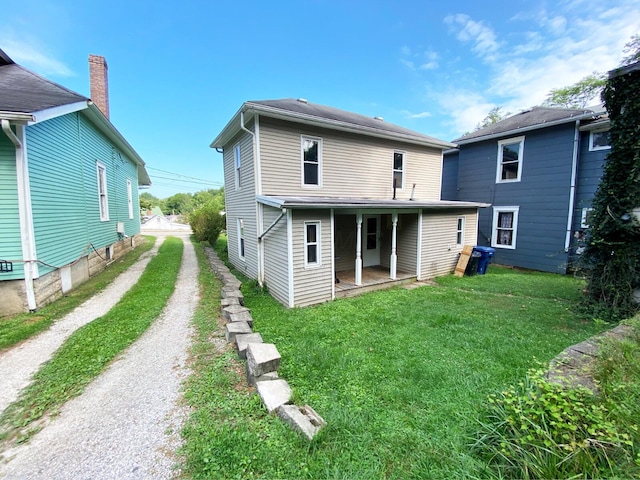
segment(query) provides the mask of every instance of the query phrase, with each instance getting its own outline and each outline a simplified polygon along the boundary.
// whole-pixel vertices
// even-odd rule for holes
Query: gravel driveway
[[[182,263],[175,290],[163,312],[142,337],[113,362],[108,369],[86,388],[85,392],[63,406],[59,415],[27,443],[4,453],[9,462],[0,466],[0,478],[15,479],[164,479],[176,477],[180,472],[175,469],[176,459],[173,453],[180,444],[180,430],[189,410],[181,401],[181,384],[189,373],[186,363],[192,335],[190,322],[198,301],[197,262],[193,245],[186,238]]]

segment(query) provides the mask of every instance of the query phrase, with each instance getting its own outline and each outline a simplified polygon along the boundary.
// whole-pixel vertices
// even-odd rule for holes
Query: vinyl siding
[[[417,268],[418,236],[418,218],[417,214],[400,214],[397,235],[397,269],[404,272],[411,273],[415,273]]]
[[[496,248],[495,262],[503,264],[544,271],[565,273],[567,265],[567,255],[564,251],[565,236],[568,213],[574,131],[575,125],[572,123],[529,132],[525,135],[521,181],[510,183],[495,183],[499,138],[461,147],[459,157],[458,186],[458,200],[490,203],[494,206],[520,206],[516,249]],[[478,244],[491,245],[493,208],[480,209]]]
[[[305,306],[331,300],[334,279],[332,275],[331,220],[329,210],[294,210],[292,223],[293,255],[294,299],[295,306]],[[305,267],[305,251],[304,235],[305,221],[320,221],[320,249],[319,256],[321,260],[321,267]]]
[[[251,278],[257,278],[258,274],[257,234],[258,230],[256,205],[255,172],[252,136],[246,132],[242,132],[224,147],[223,157],[225,184],[225,207],[227,223],[228,247],[229,260],[237,269]],[[234,148],[239,142],[241,147],[241,165],[240,169],[241,185],[240,189],[235,189],[235,171]],[[244,223],[245,258],[241,259],[239,254],[238,219],[242,218]],[[253,126],[248,127],[253,130]]]
[[[457,189],[458,185],[459,156],[459,152],[456,151],[445,155],[444,154],[443,163],[442,183],[441,190],[441,200],[458,200],[458,193]]]
[[[334,216],[335,232],[335,270],[340,271],[355,270],[356,244],[356,235],[357,231],[355,214],[341,214],[337,211]]]
[[[269,232],[263,239],[264,251],[264,280],[271,295],[284,305],[288,305],[289,297],[288,256],[287,229],[287,220],[285,215],[280,220]],[[264,205],[264,227],[265,229],[274,222],[281,212],[280,210]]]
[[[0,132],[0,255],[0,259],[11,260],[23,259],[22,253],[18,201],[15,148],[4,132]],[[6,272],[0,273],[0,281],[20,279],[24,278],[23,263],[13,263],[13,272]]]
[[[442,150],[433,148],[420,147],[400,142],[386,141],[364,136],[311,127],[301,124],[260,117],[260,139],[263,194],[268,195],[290,195],[344,197],[393,198],[392,178],[394,150],[405,152],[405,189],[397,191],[397,199],[410,199],[412,184],[416,184],[415,198],[439,201],[442,163]],[[305,135],[322,138],[322,187],[301,187],[301,135]]]
[[[421,258],[421,279],[434,277],[451,273],[455,267],[463,246],[456,246],[457,222],[458,216],[465,216],[464,245],[476,245],[477,234],[476,229],[477,214],[475,209],[461,210],[441,212],[427,210],[423,210]]]
[[[116,230],[117,221],[125,224],[125,235],[132,236],[140,232],[139,207],[137,188],[137,166],[120,151],[80,113],[73,113],[27,127],[28,157],[35,238],[39,259],[51,265],[61,267],[89,253],[92,248],[100,249],[119,240]],[[106,168],[109,221],[100,221],[96,164],[99,160]],[[132,180],[134,218],[129,220],[126,179]],[[40,274],[48,272],[52,268],[40,265]]]

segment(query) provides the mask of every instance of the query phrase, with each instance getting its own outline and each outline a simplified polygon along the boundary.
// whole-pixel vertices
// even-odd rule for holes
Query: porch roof
[[[360,208],[364,209],[368,208],[407,209],[425,208],[434,209],[477,208],[485,208],[491,205],[486,203],[456,201],[436,200],[403,200],[381,199],[353,198],[320,197],[282,196],[273,196],[257,195],[256,200],[260,203],[277,208],[302,208],[309,209],[324,208],[347,209]]]

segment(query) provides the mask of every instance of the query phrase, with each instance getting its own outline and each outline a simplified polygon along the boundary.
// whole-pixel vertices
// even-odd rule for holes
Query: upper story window
[[[133,202],[132,187],[132,183],[130,179],[127,179],[127,193],[128,207],[128,211],[129,219],[133,219]]]
[[[606,149],[610,149],[610,130],[595,130],[590,132],[589,141],[589,150],[592,151],[602,150]]]
[[[320,256],[320,221],[314,221],[312,222],[305,222],[305,267],[319,266],[321,265]]]
[[[456,242],[456,245],[460,245],[459,246],[464,244],[464,236],[465,218],[464,216],[460,216],[457,220]]]
[[[240,144],[236,144],[234,148],[234,160],[235,182],[235,186],[236,190],[241,188],[241,148]]]
[[[322,139],[313,137],[302,136],[301,139],[302,161],[302,172],[303,186],[308,186],[317,187],[321,186],[322,164]]]
[[[393,169],[392,186],[396,188],[401,190],[404,188],[405,154],[404,152],[394,152],[393,163]]]
[[[516,249],[516,243],[518,220],[519,207],[493,207],[493,223],[492,246],[500,248],[512,249]]]
[[[108,221],[109,219],[108,199],[107,192],[107,187],[106,166],[100,162],[96,162],[97,174],[97,182],[99,202],[100,220],[103,221]]]
[[[498,141],[498,149],[497,168],[496,183],[516,182],[520,181],[521,177],[523,160],[524,136]]]

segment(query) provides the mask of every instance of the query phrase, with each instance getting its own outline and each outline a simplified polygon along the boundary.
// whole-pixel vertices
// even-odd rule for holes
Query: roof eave
[[[555,126],[567,123],[572,123],[589,118],[597,117],[599,115],[603,112],[590,112],[585,114],[577,115],[573,117],[569,117],[550,122],[542,123],[496,133],[482,136],[480,136],[465,140],[456,140],[455,142],[458,146],[482,141],[491,140],[497,138],[514,135],[544,128]]]
[[[81,101],[48,108],[38,111],[32,112],[33,119],[29,124],[34,124],[65,115],[70,113],[74,113],[88,108],[91,102],[87,100],[83,100]]]
[[[146,170],[144,161],[115,127],[93,103],[90,103],[86,109],[80,112],[85,115],[112,141],[129,157],[135,162],[138,168],[138,186],[150,186],[151,182],[150,178]]]
[[[435,202],[422,202],[419,200],[398,200],[392,202],[395,204],[384,203],[382,200],[379,204],[374,200],[368,203],[363,203],[355,201],[350,203],[348,199],[336,199],[342,202],[327,202],[320,199],[314,199],[313,203],[291,201],[286,198],[276,197],[265,195],[256,195],[256,202],[279,209],[288,208],[318,209],[337,208],[354,208],[365,209],[370,208],[405,209],[409,208],[436,209],[479,208],[487,208],[492,204],[477,202],[443,201]]]

